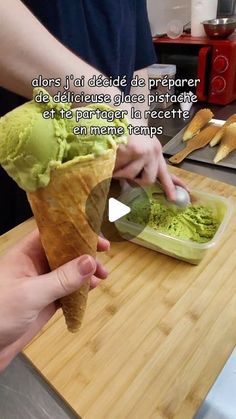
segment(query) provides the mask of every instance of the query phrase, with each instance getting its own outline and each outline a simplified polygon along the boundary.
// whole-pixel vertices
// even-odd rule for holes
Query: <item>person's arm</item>
[[[28,98],[32,98],[32,91],[31,80],[41,74],[45,78],[60,78],[64,80],[66,76],[72,74],[76,77],[86,76],[86,81],[94,75],[99,76],[99,72],[70,51],[54,38],[23,4],[20,0],[10,0],[6,2],[0,2],[0,86]],[[160,145],[156,142],[142,136],[138,137],[131,135],[127,146],[120,146],[117,153],[116,174],[125,178],[134,179],[141,174],[139,182],[143,184],[151,184],[159,177],[170,200],[175,200],[175,187],[165,163]],[[82,89],[87,94],[102,92],[101,88],[86,86],[82,88],[75,88],[73,92],[80,93]],[[114,87],[106,87],[106,93],[113,97],[121,91]],[[140,125],[140,120],[132,119],[132,126]],[[51,94],[56,93],[60,88],[47,89]],[[130,105],[120,107],[126,110],[130,116]]]
[[[147,68],[145,68],[134,72],[133,78],[134,77],[135,79],[136,75],[139,79],[144,79],[145,83],[145,87],[138,87],[140,86],[135,87],[131,87],[130,95],[144,95],[146,100],[145,101],[144,103],[138,103],[133,105],[135,109],[137,109],[141,111],[142,113],[142,115],[144,115],[144,111],[149,109],[148,102],[148,96],[149,92],[148,85],[148,72]],[[146,119],[146,124],[148,123]]]
[[[186,184],[176,176],[168,173],[166,164],[162,152],[162,148],[161,144],[157,138],[152,139],[148,137],[140,136],[132,137],[130,139],[130,145],[133,146],[134,153],[139,153],[139,159],[136,159],[134,163],[124,168],[123,163],[127,157],[128,159],[128,154],[121,145],[120,152],[118,155],[117,167],[120,164],[114,176],[127,178],[131,175],[134,176],[140,168],[141,179],[134,179],[139,183],[144,185],[155,182],[158,177],[168,195],[174,199],[173,188],[173,184],[186,188],[188,190]],[[138,76],[139,79],[144,79],[145,83],[144,87],[137,86],[131,88],[130,95],[144,95],[146,99],[144,103],[138,103],[133,105],[135,109],[140,110],[142,115],[144,115],[144,111],[149,109],[148,100],[147,100],[149,92],[148,85],[148,68],[143,68],[143,69],[135,71],[133,77]],[[143,118],[141,120],[137,120],[136,123],[142,125],[148,125],[148,120]],[[145,143],[145,152],[142,148]]]
[[[64,46],[53,36],[46,29],[33,15],[20,0],[0,1],[0,85],[5,88],[23,96],[31,99],[32,95],[32,91],[31,80],[41,74],[45,78],[60,78],[64,81],[66,75],[74,74],[77,78],[85,75],[87,80],[94,75],[98,75],[101,73],[81,59]],[[75,91],[83,90],[87,93],[101,93],[101,88],[91,88],[87,85],[83,89],[75,88]],[[113,95],[120,93],[119,89],[112,87],[106,87],[106,93]],[[56,93],[60,88],[51,88],[47,89],[50,93]]]

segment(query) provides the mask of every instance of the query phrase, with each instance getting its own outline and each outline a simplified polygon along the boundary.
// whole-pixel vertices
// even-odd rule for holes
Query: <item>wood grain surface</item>
[[[236,344],[236,217],[234,212],[229,226],[217,247],[209,251],[199,266],[193,266],[127,242],[113,243],[109,254],[99,255],[99,259],[106,265],[110,273],[109,279],[105,281],[95,290],[90,293],[88,306],[82,328],[77,335],[68,334],[62,315],[58,313],[24,351],[26,355],[38,369],[79,415],[86,419],[168,419],[172,418],[185,419],[192,418]],[[198,175],[175,168],[170,170],[184,178],[189,186],[229,197],[236,203],[236,188]],[[30,221],[16,228],[2,237],[0,251],[7,247],[34,227],[34,223]]]

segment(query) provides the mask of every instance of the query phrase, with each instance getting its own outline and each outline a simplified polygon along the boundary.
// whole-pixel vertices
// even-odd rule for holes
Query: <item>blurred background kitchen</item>
[[[191,90],[197,94],[199,101],[220,105],[225,105],[236,100],[236,37],[235,33],[236,23],[235,15],[236,11],[236,0],[168,0],[163,3],[155,0],[148,0],[149,18],[157,56],[157,64],[151,71],[151,75],[156,72],[156,77],[165,75],[164,70],[172,77],[179,79],[200,79],[199,85]],[[179,94],[185,90],[185,85],[182,89],[177,86],[175,93]],[[162,65],[173,65],[168,68]]]
[[[196,87],[189,87],[187,83],[183,86],[175,86],[169,93],[177,95],[190,92],[197,96],[197,103],[188,105],[166,101],[158,104],[158,99],[151,107],[151,109],[170,109],[188,108],[191,118],[200,108],[210,108],[215,118],[221,124],[236,112],[236,0],[167,0],[163,2],[155,0],[147,0],[149,17],[157,59],[157,63],[149,68],[149,77],[158,79],[166,76],[175,80],[194,79],[200,80]],[[223,180],[231,184],[236,184],[235,172],[236,166],[236,151],[232,152],[229,158],[224,160],[217,166],[212,164],[216,150],[208,146],[191,154],[180,167],[192,171],[198,171],[202,174],[219,180]],[[176,118],[166,119],[152,118],[149,124],[157,126],[163,125],[163,135],[158,137],[164,147],[163,151],[166,158],[172,156],[181,149],[181,133],[190,119]],[[157,95],[167,92],[162,86],[158,86]]]
[[[155,0],[147,0],[149,16],[152,34],[153,35],[166,33],[166,29],[168,24],[173,20],[179,20],[185,25],[190,25],[191,13],[191,0],[166,0],[163,2]],[[227,16],[231,16],[236,15],[236,0],[218,0],[218,9],[217,13],[218,17]],[[208,0],[209,4],[213,0]]]

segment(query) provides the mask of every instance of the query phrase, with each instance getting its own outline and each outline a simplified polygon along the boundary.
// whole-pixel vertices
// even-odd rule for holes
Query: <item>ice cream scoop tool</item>
[[[190,196],[187,190],[184,188],[180,186],[176,186],[175,188],[176,196],[176,200],[174,201],[169,201],[168,198],[166,199],[170,202],[180,207],[184,207],[188,206],[191,202]]]
[[[187,190],[184,188],[180,186],[175,186],[176,197],[175,201],[171,201],[166,195],[162,185],[161,186],[160,182],[156,182],[157,186],[161,189],[159,191],[157,190],[151,195],[155,198],[155,194],[164,194],[166,201],[168,201],[169,204],[179,206],[177,207],[184,208],[190,204],[191,202],[190,196]]]

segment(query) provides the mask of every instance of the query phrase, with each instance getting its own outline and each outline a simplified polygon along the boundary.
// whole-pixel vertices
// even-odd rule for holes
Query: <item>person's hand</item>
[[[91,288],[96,287],[101,279],[107,278],[107,272],[105,268],[93,258],[87,255],[82,256],[70,262],[51,272],[39,238],[39,232],[36,230],[17,244],[0,259],[0,371],[6,367],[16,355],[37,333],[43,326],[53,315],[57,308],[56,300],[73,292],[79,289],[86,280],[91,279]],[[109,243],[106,239],[99,238],[98,247],[98,251],[106,251],[109,247]]]
[[[117,152],[117,157],[114,175],[115,178],[121,178],[129,180],[133,180],[142,186],[153,184],[158,178],[165,192],[169,199],[175,201],[175,185],[181,186],[185,188],[187,187],[180,179],[175,176],[170,174],[168,171],[166,163],[162,153],[162,148],[160,142],[156,139],[145,136],[130,136],[127,145],[120,145]],[[134,122],[131,123],[135,126]]]

